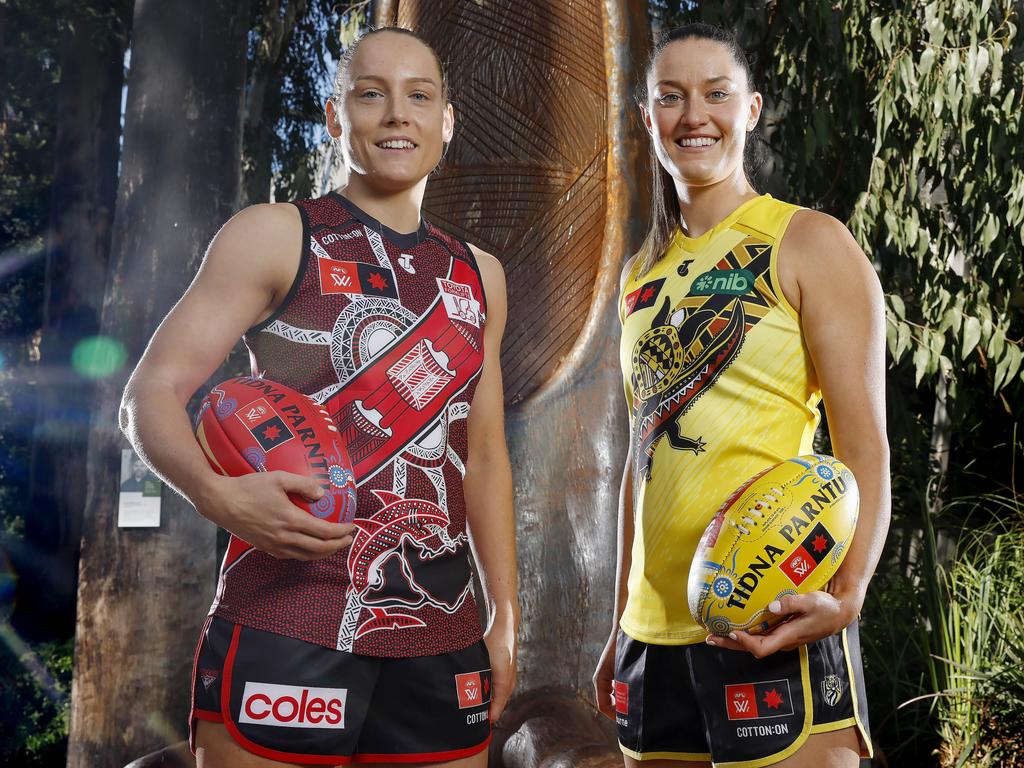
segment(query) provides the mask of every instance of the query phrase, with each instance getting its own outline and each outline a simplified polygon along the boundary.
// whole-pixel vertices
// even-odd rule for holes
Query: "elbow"
[[[120,431],[127,437],[129,436],[131,419],[128,390],[126,390],[123,396],[119,407],[118,416],[118,423]]]
[[[859,434],[855,440],[842,440],[842,451],[836,451],[836,457],[853,468],[858,466],[867,467],[888,472],[890,465],[890,449],[887,437],[884,432],[866,434]]]
[[[126,385],[119,405],[118,414],[118,425],[121,432],[130,440],[133,420],[133,416],[137,401],[136,382],[134,373],[129,379]]]

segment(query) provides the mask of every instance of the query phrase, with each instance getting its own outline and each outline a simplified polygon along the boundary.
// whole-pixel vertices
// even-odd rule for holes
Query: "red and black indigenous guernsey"
[[[357,654],[388,657],[406,657],[446,653],[470,646],[482,637],[472,588],[463,482],[467,452],[467,418],[482,365],[485,297],[477,264],[467,244],[424,221],[417,232],[400,235],[334,192],[326,197],[296,203],[303,220],[303,254],[294,285],[275,314],[245,334],[254,373],[306,393],[327,409],[347,443],[359,488],[353,545],[328,558],[310,562],[276,559],[232,535],[211,613],[232,622]]]

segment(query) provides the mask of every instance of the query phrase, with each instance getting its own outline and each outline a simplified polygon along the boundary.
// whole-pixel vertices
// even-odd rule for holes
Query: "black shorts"
[[[489,718],[490,666],[484,642],[450,654],[395,659],[360,656],[245,627],[212,616],[201,635],[193,672],[193,695],[190,721],[192,750],[196,720],[222,723],[240,747],[262,757],[291,763],[336,765],[351,762],[421,762],[454,760],[485,750],[491,738]]]
[[[713,761],[715,765],[733,768],[757,768],[777,763],[796,752],[810,735],[855,726],[861,742],[862,757],[870,757],[870,743],[857,622],[840,633],[794,651],[777,653],[759,660],[749,654],[699,643],[685,646],[650,645],[630,638],[620,631],[616,647],[615,710],[621,751],[637,760],[662,759]]]

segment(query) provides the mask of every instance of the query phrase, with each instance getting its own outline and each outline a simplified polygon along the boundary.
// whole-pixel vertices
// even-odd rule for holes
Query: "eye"
[[[673,105],[683,100],[679,93],[668,93],[658,97],[658,103],[665,106]]]
[[[719,101],[724,99],[728,97],[728,92],[720,89],[713,90],[715,91],[710,92],[709,96],[712,100]]]
[[[384,96],[381,92],[375,89],[368,89],[359,94],[361,98],[370,99],[374,99]]]
[[[429,100],[430,96],[423,92],[414,92],[409,97],[415,100],[424,102]]]

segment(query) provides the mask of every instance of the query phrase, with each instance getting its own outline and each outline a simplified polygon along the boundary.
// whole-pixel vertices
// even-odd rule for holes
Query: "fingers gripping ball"
[[[196,423],[196,438],[212,468],[222,475],[238,476],[254,472],[282,470],[316,479],[326,493],[312,504],[297,494],[289,494],[294,503],[316,517],[332,522],[350,522],[356,515],[356,482],[346,445],[328,413],[309,397],[293,389],[267,379],[252,377],[238,377],[218,384],[202,401]]]
[[[784,461],[759,473],[740,486],[717,511],[704,532],[691,563],[688,584],[688,601],[692,617],[714,635],[725,635],[738,629],[759,635],[784,618],[767,612],[767,604],[786,595],[813,592],[825,586],[840,566],[851,544],[859,512],[859,492],[851,470],[835,458],[821,455],[808,455]]]

